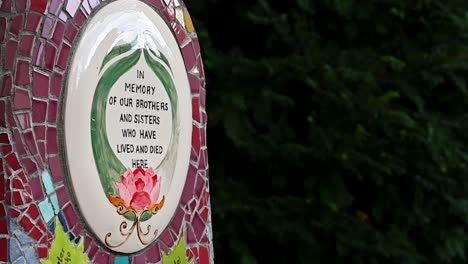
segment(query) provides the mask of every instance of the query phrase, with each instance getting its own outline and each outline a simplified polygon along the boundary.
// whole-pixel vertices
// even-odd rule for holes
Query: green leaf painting
[[[106,113],[107,99],[113,87],[120,77],[136,65],[143,53],[147,64],[161,81],[169,97],[171,105],[171,111],[173,119],[176,119],[177,107],[177,93],[171,74],[161,63],[167,64],[167,60],[163,54],[157,57],[155,51],[150,52],[163,62],[155,60],[146,49],[135,49],[132,53],[115,62],[105,70],[97,85],[93,100],[91,112],[91,134],[93,153],[96,165],[101,182],[106,195],[117,195],[117,192],[115,183],[121,181],[121,176],[126,168],[118,158],[112,149],[108,140],[106,128]],[[114,47],[104,60],[103,66],[116,57],[131,50],[131,44]],[[177,130],[177,122],[173,122],[173,130]]]
[[[108,62],[119,55],[129,51],[132,47],[133,44],[134,46],[134,43],[127,43],[129,44],[120,45],[113,48],[105,57],[100,68],[100,72]]]
[[[106,129],[102,129],[106,127],[106,104],[107,98],[113,86],[121,76],[133,67],[138,61],[141,55],[141,50],[136,50],[135,52],[115,63],[107,69],[99,81],[94,95],[91,112],[91,135],[93,152],[95,161],[102,185],[106,194],[116,194],[115,183],[120,181],[120,177],[126,168],[121,162],[113,151],[108,140]]]
[[[64,231],[60,222],[56,217],[55,222],[55,238],[49,251],[49,258],[40,260],[42,264],[68,263],[89,263],[87,256],[84,252],[84,243],[82,238],[77,246],[70,241],[67,235]]]
[[[187,260],[186,251],[185,236],[182,234],[176,246],[166,255],[163,252],[162,257],[162,263],[165,264],[192,264],[194,263],[193,259],[189,261]]]

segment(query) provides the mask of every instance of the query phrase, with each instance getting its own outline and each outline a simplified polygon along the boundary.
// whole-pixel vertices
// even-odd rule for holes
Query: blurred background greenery
[[[215,254],[215,263],[468,263],[468,175],[467,171],[468,119],[468,0],[292,0],[288,1],[244,0],[199,0],[187,2],[200,38],[207,79],[208,138]]]

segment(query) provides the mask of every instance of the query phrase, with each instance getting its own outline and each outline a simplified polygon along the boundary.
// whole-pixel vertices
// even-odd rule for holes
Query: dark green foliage
[[[216,263],[468,263],[468,152],[468,0],[367,0],[298,0],[270,2],[265,0],[249,1],[204,0],[188,3],[197,27],[203,50],[207,80],[209,125],[208,138]]]

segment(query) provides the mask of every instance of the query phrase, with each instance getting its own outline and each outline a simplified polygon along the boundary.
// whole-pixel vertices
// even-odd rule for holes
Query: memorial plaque
[[[0,38],[2,45],[2,68],[0,98],[0,145],[2,152],[0,171],[0,224],[7,227],[0,237],[0,262],[63,263],[213,263],[206,140],[205,81],[197,35],[185,5],[177,0],[120,0],[110,1],[88,0],[15,1],[5,0],[0,3]]]

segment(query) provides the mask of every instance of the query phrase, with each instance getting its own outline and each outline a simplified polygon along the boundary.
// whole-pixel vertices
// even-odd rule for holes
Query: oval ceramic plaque
[[[90,229],[105,246],[117,252],[130,253],[141,250],[154,241],[169,223],[178,205],[187,174],[191,147],[192,113],[190,88],[181,52],[171,30],[159,14],[149,6],[137,0],[119,0],[106,5],[91,18],[82,34],[70,66],[64,110],[63,133],[66,145],[65,155],[68,167],[69,181],[81,214]]]

